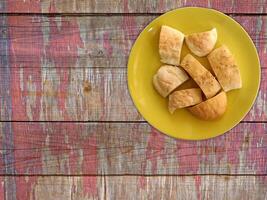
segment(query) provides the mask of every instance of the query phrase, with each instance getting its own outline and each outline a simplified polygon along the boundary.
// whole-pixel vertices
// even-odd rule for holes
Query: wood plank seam
[[[5,123],[13,122],[17,122],[34,123],[68,123],[81,124],[79,123],[88,124],[94,124],[99,123],[99,124],[103,123],[103,124],[107,123],[114,124],[121,124],[125,123],[130,124],[149,124],[148,122],[144,120],[136,121],[122,121],[116,120],[112,121],[108,120],[106,121],[96,120],[78,121],[80,120],[74,121],[56,121],[58,120],[50,121],[34,121],[36,120],[31,121],[15,120],[0,120],[0,122],[7,122]],[[244,120],[239,122],[240,124],[244,123],[248,124],[259,123],[267,123],[267,121],[259,121],[253,120],[255,121],[248,121]]]
[[[154,12],[148,13],[22,13],[24,12],[20,13],[16,12],[17,13],[0,13],[0,16],[27,16],[54,17],[101,17],[120,16],[154,16],[156,17],[166,13],[167,12],[158,12],[152,13]],[[241,13],[225,12],[224,14],[228,15],[229,16],[267,16],[267,13]]]
[[[224,177],[222,176],[231,177],[267,177],[267,174],[219,174],[215,173],[199,174],[154,174],[130,174],[126,173],[128,174],[81,174],[83,175],[75,174],[68,174],[70,175],[62,174],[0,174],[0,176],[11,177],[123,177],[127,176],[132,177],[185,177],[204,176],[202,177],[209,176],[213,176]]]

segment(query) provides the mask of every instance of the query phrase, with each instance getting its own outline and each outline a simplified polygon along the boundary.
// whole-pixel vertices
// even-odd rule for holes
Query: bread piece
[[[238,89],[242,87],[242,82],[240,72],[233,55],[231,53],[229,49],[224,45],[212,51],[210,55],[209,54],[208,59],[215,74],[224,91],[228,92],[229,91],[234,89]]]
[[[194,54],[200,57],[203,57],[209,54],[215,46],[215,45],[217,41],[217,32],[216,28],[213,28],[212,30],[204,32],[189,34],[191,35],[186,36],[185,40],[188,47]]]
[[[162,26],[161,29],[159,43],[159,52],[161,60],[161,62],[166,63],[164,64],[177,65],[177,67],[180,63],[180,57],[183,43],[184,39],[184,34],[181,32],[177,30],[167,26]]]
[[[220,91],[221,87],[220,85],[213,75],[203,66],[202,66],[200,62],[191,55],[189,54],[187,54],[183,60],[181,64],[181,67],[187,71],[188,73],[199,86],[200,87],[207,98],[210,98],[217,94]]]
[[[176,109],[183,108],[195,105],[200,103],[201,101],[202,103],[202,94],[201,89],[195,88],[191,88],[193,89],[187,89],[173,92],[169,97],[169,99],[168,108],[170,113],[173,114]]]
[[[155,88],[161,96],[166,97],[175,89],[184,82],[189,79],[188,75],[181,69],[177,67],[168,65],[165,65],[161,67],[154,76],[153,79],[153,83]]]
[[[204,120],[214,120],[220,117],[225,113],[227,105],[227,97],[225,92],[223,91],[216,95],[216,96],[201,103],[195,106],[188,108],[191,113],[197,117]]]

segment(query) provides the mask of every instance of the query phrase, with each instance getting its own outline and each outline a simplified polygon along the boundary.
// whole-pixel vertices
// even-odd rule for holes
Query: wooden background
[[[267,0],[261,0],[119,0],[0,0],[0,184],[0,200],[40,200],[134,199],[217,199],[253,199],[267,199],[267,21]],[[257,47],[261,62],[262,72],[261,88],[254,107],[242,122],[227,134],[210,140],[196,142],[177,140],[163,135],[147,124],[134,107],[128,92],[126,81],[126,69],[129,52],[140,31],[153,19],[165,12],[183,6],[198,6],[215,8],[228,14],[240,23],[249,33]]]

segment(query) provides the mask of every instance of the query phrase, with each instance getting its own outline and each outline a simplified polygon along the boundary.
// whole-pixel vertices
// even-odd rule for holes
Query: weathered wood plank
[[[246,200],[263,199],[267,199],[267,192],[266,188],[267,184],[266,177],[240,177],[218,176],[208,176],[176,177],[129,177],[107,177],[106,180],[107,189],[106,194],[107,199],[127,199],[131,200],[140,199],[150,199],[157,200],[166,199],[189,200],[214,199],[218,200],[231,199],[242,199]]]
[[[114,121],[141,120],[141,117],[135,109],[129,96],[126,81],[126,69],[120,68],[112,69],[68,68],[59,69],[47,68],[12,68],[12,83],[10,83],[12,98],[12,120],[27,121],[100,121]]]
[[[81,87],[70,81],[70,70],[55,70],[52,72],[44,72],[43,68],[111,68],[115,67],[122,68],[126,67],[129,52],[132,45],[139,32],[153,18],[148,16],[141,16],[123,17],[119,16],[107,17],[64,17],[60,18],[46,17],[14,16],[8,18],[9,29],[3,32],[9,32],[9,57],[7,55],[6,48],[2,47],[0,49],[3,60],[8,57],[9,59],[9,68],[33,68],[35,69],[21,70],[19,74],[16,69],[12,70],[12,85],[14,96],[13,106],[18,106],[18,112],[13,113],[13,120],[130,120],[142,120],[133,107],[130,99],[127,93],[125,72],[119,72],[120,75],[105,77],[105,74],[111,74],[114,72],[97,72],[89,71],[90,77],[100,77],[100,80],[95,78],[96,85],[102,90],[98,91],[94,90],[97,94],[90,93],[90,106],[85,108],[81,106],[86,104],[89,100],[81,96],[75,95]],[[236,17],[237,20],[247,29],[257,45],[263,69],[267,66],[266,39],[267,17],[249,17]],[[262,89],[257,102],[255,108],[247,118],[247,120],[266,120],[266,97],[265,93],[266,89],[265,77],[263,75],[263,80]],[[43,97],[47,97],[47,94],[43,94],[48,87],[56,88],[56,92],[59,96],[50,96],[48,101],[43,101]],[[31,91],[29,96],[26,88],[21,92],[21,83],[28,87],[33,86],[32,90],[37,90],[40,95],[35,95]],[[58,78],[47,87],[42,80],[45,76]],[[0,73],[4,76],[3,83],[5,85],[10,81],[5,81],[9,76],[10,70],[6,69]],[[125,103],[126,105],[118,106],[118,96],[122,99],[126,99]],[[105,93],[111,90],[108,88],[112,88],[111,97],[113,94],[115,98],[108,99],[109,95]],[[36,101],[29,107],[25,106],[27,101]],[[96,99],[99,100],[97,105],[91,102]],[[35,114],[24,112],[22,109],[34,112]],[[110,109],[122,111],[123,112],[111,112]],[[41,115],[42,112],[50,112],[50,114]],[[11,120],[4,116],[1,120]],[[81,72],[74,73],[85,77]],[[2,95],[8,97],[12,92]],[[67,109],[66,99],[70,108]],[[106,98],[106,104],[104,104],[103,98]],[[107,113],[102,113],[105,108]],[[66,92],[70,88],[70,94]],[[28,115],[33,115],[35,116],[24,117]],[[111,79],[115,83],[110,83]],[[7,89],[2,90],[7,93]],[[44,106],[40,108],[40,103]],[[7,108],[6,112],[11,112]],[[42,110],[45,106],[46,111]],[[27,80],[29,84],[24,83]],[[30,96],[34,98],[25,98]],[[94,74],[98,73],[102,75]]]
[[[231,199],[254,200],[263,200],[267,198],[267,177],[247,176],[239,176],[235,177],[231,176],[188,176],[184,177],[174,176],[170,176],[166,177],[162,176],[154,176],[150,177],[142,176],[129,176],[95,177],[83,176],[79,177],[75,176],[69,177],[55,176],[41,177],[43,176],[31,177],[24,176],[20,177],[15,177],[16,183],[16,191],[12,194],[7,194],[3,200],[15,199],[24,200],[54,200],[65,199],[69,200],[110,199],[145,200],[149,199],[158,200],[170,199],[183,200],[187,200],[213,199],[220,200]],[[2,185],[5,185],[6,181],[12,177],[3,177]],[[97,179],[95,184],[90,183],[92,178]]]
[[[13,94],[12,102],[17,111],[13,113],[13,120],[131,120],[142,120],[133,107],[127,92],[125,71],[114,72],[117,70],[101,72],[100,68],[125,68],[131,47],[139,32],[153,17],[146,16],[78,17],[63,17],[59,18],[51,17],[13,16],[6,17],[2,16],[3,23],[2,28],[5,45],[0,45],[1,60],[7,60],[8,65],[1,65],[2,83],[2,95],[6,98]],[[257,45],[263,69],[267,66],[266,40],[267,16],[244,16],[236,18],[248,31]],[[254,109],[246,120],[266,120],[266,79],[264,74],[262,89]],[[88,75],[82,74],[87,71],[96,84],[97,89],[93,88],[94,93],[90,92],[86,99],[83,94],[75,97],[81,87],[80,83],[71,81],[72,76],[79,75],[85,81]],[[11,120],[10,113],[11,109],[4,109],[6,106],[5,102],[1,102],[1,115],[1,120]],[[77,73],[62,68],[78,68],[96,68],[100,70],[81,70]],[[118,96],[123,99],[126,105],[118,106]],[[110,111],[111,109],[119,110],[118,114]],[[94,99],[99,100],[97,104],[92,103]],[[10,73],[12,74],[11,84],[9,80]],[[44,68],[54,68],[50,70],[45,71]],[[11,87],[13,91],[9,91],[7,87]],[[107,98],[113,95],[117,98]],[[51,93],[47,96],[46,90]],[[84,109],[85,103],[89,106]],[[56,78],[54,82],[50,77]],[[85,84],[90,89],[91,85]],[[25,68],[20,70],[13,68]],[[32,92],[37,90],[39,94]],[[107,112],[103,114],[105,107]]]
[[[11,77],[9,83],[5,77],[5,82],[0,82],[0,88],[4,89],[3,93],[0,93],[0,99],[6,98],[5,94],[8,93],[12,102],[12,108],[5,109],[5,102],[0,102],[2,116],[1,121],[96,121],[144,121],[135,108],[128,92],[127,83],[127,75],[126,68],[40,68],[11,68]],[[248,121],[267,121],[267,98],[266,94],[267,88],[267,68],[262,68],[262,77],[261,88],[258,97],[254,106],[245,120]],[[7,74],[5,69],[0,68],[0,77],[3,77]],[[12,115],[8,114],[12,110]]]
[[[9,17],[0,16],[0,18],[7,19],[6,25],[0,26],[4,35],[8,35],[7,41],[9,52],[4,49],[0,48],[0,60],[9,55],[10,67],[16,67],[20,68],[27,67],[32,67],[36,68],[41,67],[64,68],[73,67],[104,67],[126,67],[130,50],[136,38],[143,28],[153,19],[158,16],[107,16],[95,17],[91,16],[75,17],[57,17],[7,16]],[[249,33],[257,46],[260,57],[261,57],[262,67],[267,67],[267,55],[266,51],[267,45],[267,16],[233,16]]]
[[[0,11],[7,13],[40,13],[38,12],[47,13],[111,13],[161,13],[170,10],[185,6],[196,6],[207,7],[217,9],[223,12],[232,13],[267,13],[266,6],[267,2],[264,0],[228,0],[224,1],[216,0],[202,0],[198,1],[190,0],[182,1],[184,0],[178,0],[174,1],[170,0],[135,0],[137,1],[129,0],[109,0],[105,1],[97,0],[99,1],[69,0],[37,0],[39,1],[31,0],[3,0],[7,6],[4,8],[0,8]]]
[[[4,180],[5,182],[4,177],[0,177],[0,184],[1,182],[0,187],[0,200],[5,200],[5,188],[4,187],[5,183]]]
[[[10,73],[8,53],[8,37],[6,32],[2,28],[7,26],[7,21],[5,16],[0,19],[0,49],[3,54],[0,59],[0,64],[2,73],[0,73],[0,97],[1,95],[0,102],[0,119],[6,119],[11,118],[11,111],[12,113],[11,104],[11,97],[9,88],[10,78]],[[14,148],[13,143],[13,135],[11,124],[1,124],[2,133],[0,135],[0,146],[4,149],[0,155],[0,165],[4,173],[14,173],[14,167],[7,167],[6,163],[7,164],[14,161],[12,150],[10,150]],[[14,179],[10,178],[4,183],[9,189],[5,193],[11,197],[12,197],[12,193],[15,189],[15,184]],[[4,199],[4,190],[3,183],[0,186],[0,199]],[[0,1],[0,6],[4,4]],[[0,177],[1,184],[2,182]]]
[[[9,162],[2,162],[0,169],[0,174],[18,174],[31,175],[36,174],[45,175],[58,174],[65,175],[69,174],[76,175],[95,175],[104,174],[108,175],[131,174],[149,175],[162,174],[175,174],[179,175],[198,174],[267,174],[267,123],[242,123],[226,134],[211,140],[203,141],[187,141],[177,140],[166,136],[160,133],[145,123],[35,123],[15,122],[9,123],[1,123],[0,137],[1,151],[2,157],[9,153],[14,159]],[[11,124],[13,135],[14,148],[10,149],[6,149],[11,141],[3,139],[4,130],[4,124]],[[14,171],[6,169],[14,169]]]
[[[39,176],[19,176],[13,177],[9,176],[0,176],[1,183],[0,188],[0,200],[60,200],[64,199],[69,200],[94,200],[105,199],[104,196],[105,193],[104,188],[104,183],[101,177],[88,176],[84,177],[82,176],[78,177],[70,176],[71,177],[63,176],[49,176],[45,177]],[[8,183],[11,179],[15,180],[14,186],[15,188],[14,190]]]
[[[8,16],[8,26],[3,27],[3,31],[9,32],[10,55],[11,67],[54,67],[61,68],[68,67],[126,67],[129,53],[133,43],[138,34],[153,17],[124,17],[118,16],[104,17],[42,17],[20,16]],[[5,52],[0,51],[0,56],[6,56]]]

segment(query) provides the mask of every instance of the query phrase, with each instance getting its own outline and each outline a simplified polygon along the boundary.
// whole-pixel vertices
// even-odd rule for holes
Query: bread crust
[[[217,94],[221,89],[221,87],[217,80],[215,78],[205,67],[201,65],[201,63],[190,54],[187,54],[183,60],[181,64],[181,66],[193,79],[199,86],[200,87],[207,98],[210,98]]]
[[[162,63],[179,66],[180,62],[180,57],[183,43],[184,39],[184,34],[181,32],[173,28],[166,26],[162,26],[161,29],[159,43],[159,52],[161,60]]]
[[[190,88],[192,89],[188,89],[176,91],[172,93],[169,97],[169,101],[168,106],[169,111],[172,115],[174,113],[176,109],[183,108],[195,105],[200,103],[201,101],[202,103],[202,94],[201,89],[197,88]]]
[[[212,30],[204,32],[196,33],[191,34],[186,36],[185,39],[187,45],[191,52],[196,55],[200,57],[203,57],[207,55],[212,51],[216,44],[217,40],[217,32],[216,28],[213,28]]]
[[[224,45],[212,51],[208,57],[208,59],[213,70],[216,76],[224,91],[228,92],[229,91],[234,89],[238,89],[242,88],[242,82],[239,68],[236,63],[234,57],[228,48]]]
[[[219,118],[225,113],[227,106],[227,96],[225,92],[223,91],[216,95],[216,96],[201,103],[195,106],[188,108],[188,109],[192,114],[201,119],[206,120],[214,120]]]
[[[161,96],[166,97],[174,90],[183,83],[187,80],[189,79],[188,75],[181,69],[175,66],[165,65],[161,67],[160,68],[154,76],[153,79],[153,84],[155,88]]]

